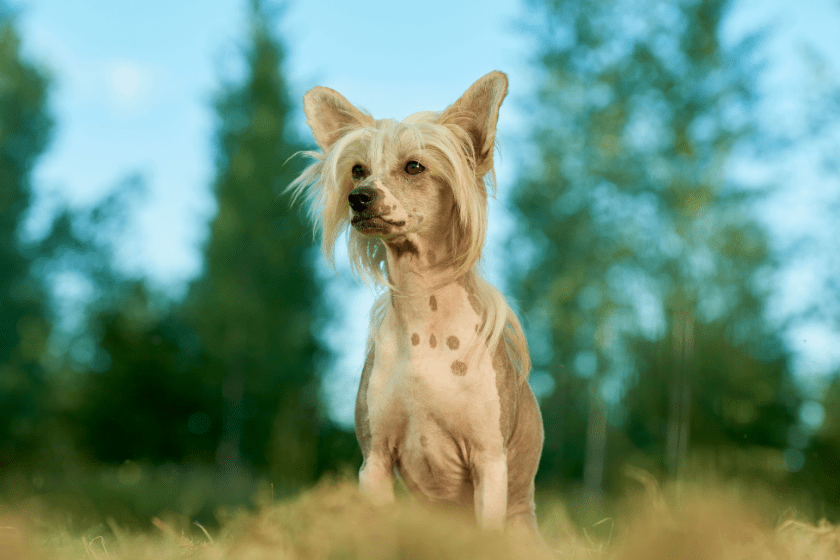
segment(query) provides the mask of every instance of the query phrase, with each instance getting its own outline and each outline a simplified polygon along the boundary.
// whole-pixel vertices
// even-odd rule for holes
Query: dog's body
[[[410,491],[431,501],[474,507],[480,526],[495,529],[506,527],[539,538],[534,511],[534,480],[544,439],[539,407],[527,381],[529,358],[520,325],[502,296],[474,271],[484,239],[487,194],[483,177],[492,172],[496,119],[508,86],[505,74],[494,72],[480,79],[454,104],[441,113],[417,113],[399,123],[389,119],[377,121],[354,107],[335,91],[318,87],[305,94],[304,109],[323,154],[309,153],[318,160],[292,185],[299,192],[308,192],[322,221],[325,254],[330,258],[338,233],[350,224],[350,260],[362,272],[389,287],[372,310],[370,339],[356,404],[356,433],[365,459],[359,475],[361,488],[377,501],[393,501],[393,474],[395,467]]]
[[[365,459],[360,475],[361,485],[382,501],[393,499],[391,472],[395,465],[408,488],[432,501],[475,506],[477,517],[483,526],[501,528],[506,523],[523,524],[534,530],[533,482],[542,448],[542,426],[538,406],[527,382],[519,379],[502,345],[492,355],[474,356],[467,361],[459,360],[460,340],[471,340],[481,317],[469,303],[469,286],[461,282],[443,286],[431,295],[398,299],[389,309],[376,334],[364,368],[356,408],[356,431]]]

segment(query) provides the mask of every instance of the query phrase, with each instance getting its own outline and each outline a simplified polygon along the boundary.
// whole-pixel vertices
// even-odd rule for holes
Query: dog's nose
[[[377,200],[378,196],[378,192],[375,188],[367,186],[358,187],[349,194],[348,198],[351,208],[356,212],[362,212]]]

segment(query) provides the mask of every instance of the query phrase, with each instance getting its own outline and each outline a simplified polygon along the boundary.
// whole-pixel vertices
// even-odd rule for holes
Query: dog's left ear
[[[456,124],[465,130],[471,137],[474,150],[476,166],[476,173],[480,177],[489,172],[493,164],[493,150],[499,109],[502,102],[507,93],[508,83],[506,75],[499,71],[494,71],[487,74],[475,82],[457,101],[442,112],[438,120],[439,124]]]

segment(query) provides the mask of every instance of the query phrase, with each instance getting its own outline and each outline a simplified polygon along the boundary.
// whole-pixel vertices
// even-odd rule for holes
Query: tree
[[[244,80],[226,87],[218,97],[215,106],[218,117],[215,192],[219,205],[205,250],[205,272],[190,288],[185,307],[185,321],[194,324],[208,353],[222,364],[223,378],[218,381],[222,397],[222,432],[217,457],[224,466],[244,463],[270,470],[276,479],[293,484],[314,479],[317,438],[323,422],[318,402],[318,380],[315,370],[318,348],[312,334],[319,299],[313,272],[312,236],[298,213],[276,196],[301,170],[287,159],[303,147],[293,131],[288,89],[281,72],[284,50],[271,31],[271,20],[262,1],[253,0]]]
[[[637,340],[635,344],[639,376],[624,395],[623,403],[626,408],[626,433],[635,450],[647,456],[646,466],[659,470],[670,468],[676,459],[685,460],[687,450],[678,450],[669,438],[676,431],[671,422],[680,421],[686,446],[691,443],[695,470],[711,470],[723,476],[747,476],[777,483],[788,475],[784,454],[790,445],[791,434],[800,429],[798,415],[801,399],[790,375],[786,358],[781,352],[756,353],[755,348],[734,343],[723,321],[696,324],[691,343],[692,355],[687,359],[674,349],[675,341],[667,339],[657,341]],[[681,406],[679,418],[673,410],[675,398],[665,388],[674,388],[673,371],[690,367],[690,406]],[[675,458],[674,451],[682,451],[683,457]]]
[[[221,399],[218,383],[218,364],[202,351],[200,341],[194,331],[177,316],[173,309],[159,310],[143,282],[123,282],[119,299],[97,312],[91,320],[92,329],[99,333],[98,350],[103,354],[88,364],[82,384],[80,406],[69,413],[77,432],[76,438],[91,460],[119,464],[127,460],[142,460],[157,464],[166,462],[213,463],[221,428]]]
[[[754,35],[730,50],[722,45],[719,32],[730,2],[726,0],[668,0],[644,2],[573,0],[540,5],[543,79],[539,92],[539,122],[534,131],[535,160],[520,180],[512,200],[536,258],[517,267],[510,284],[518,290],[525,315],[538,318],[532,324],[551,333],[547,344],[555,350],[534,366],[550,372],[562,387],[564,377],[575,374],[589,381],[586,414],[586,458],[582,475],[587,487],[598,491],[603,483],[608,422],[621,423],[627,408],[636,408],[621,397],[634,382],[663,397],[656,405],[665,409],[664,468],[674,474],[684,465],[693,432],[702,428],[691,424],[698,377],[711,371],[702,366],[697,341],[713,334],[719,340],[708,345],[716,351],[745,346],[747,352],[759,356],[774,338],[761,327],[762,297],[755,276],[770,263],[764,232],[751,216],[753,195],[727,177],[726,166],[735,151],[754,139]],[[546,419],[546,454],[556,453],[551,444],[575,435],[554,433],[561,418],[576,409],[560,408],[569,397],[557,391],[543,403]],[[656,381],[647,375],[655,352],[646,340],[668,349],[667,368]],[[730,385],[749,391],[749,376]],[[787,368],[772,366],[779,377],[788,375]],[[727,328],[705,329],[714,322]]]
[[[33,273],[49,288],[54,323],[50,341],[52,399],[43,406],[49,410],[52,447],[61,448],[62,462],[72,461],[72,449],[89,461],[119,464],[129,459],[155,462],[213,462],[220,421],[218,387],[212,387],[214,363],[200,350],[196,334],[176,315],[177,307],[158,295],[142,280],[127,277],[116,263],[116,249],[126,240],[130,213],[146,190],[142,176],[133,173],[115,185],[110,195],[86,210],[63,209],[56,217],[48,234],[37,243],[38,263]],[[72,298],[58,292],[56,287],[69,278],[86,288],[87,296]]]
[[[20,41],[13,19],[0,4],[0,171],[0,294],[0,469],[13,465],[20,466],[26,457],[30,459],[40,450],[35,437],[43,416],[46,382],[39,360],[46,343],[50,328],[48,312],[43,303],[43,290],[31,274],[32,256],[22,250],[19,240],[19,228],[29,206],[32,192],[31,172],[36,161],[46,148],[52,127],[52,120],[47,110],[48,80],[45,73],[21,57]]]

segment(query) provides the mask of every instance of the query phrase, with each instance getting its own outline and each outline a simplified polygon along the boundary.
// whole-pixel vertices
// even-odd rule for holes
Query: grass
[[[221,517],[219,530],[208,530],[183,516],[153,518],[151,531],[130,531],[113,521],[81,532],[57,526],[56,517],[34,505],[0,513],[0,560],[66,560],[115,559],[136,560],[229,559],[246,560],[277,559],[285,560],[498,559],[514,560],[541,557],[524,543],[509,542],[500,535],[483,533],[475,528],[470,516],[458,512],[433,510],[405,498],[393,506],[378,508],[371,505],[358,492],[355,484],[345,480],[327,480],[296,497],[265,504],[256,511],[229,512]],[[540,526],[554,558],[577,560],[758,560],[771,559],[834,560],[840,558],[840,528],[821,522],[813,525],[772,504],[772,500],[741,489],[708,483],[702,485],[674,484],[662,490],[651,480],[643,480],[643,491],[626,499],[613,516],[583,527],[574,524],[560,503],[544,509]]]

